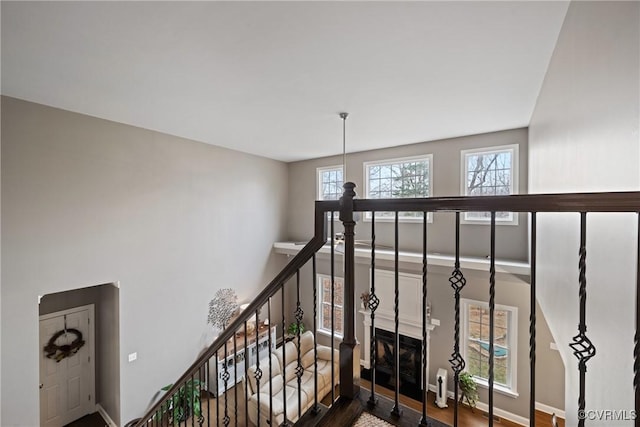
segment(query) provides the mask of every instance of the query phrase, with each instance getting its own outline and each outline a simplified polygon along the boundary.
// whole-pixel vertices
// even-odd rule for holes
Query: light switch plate
[[[135,352],[128,355],[128,361],[131,362],[135,361],[137,358],[137,352]]]

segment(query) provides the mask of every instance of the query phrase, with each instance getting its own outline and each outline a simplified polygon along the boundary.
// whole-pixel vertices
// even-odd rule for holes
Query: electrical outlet
[[[135,361],[137,358],[137,352],[135,352],[128,355],[128,361],[131,362]]]
[[[440,326],[440,320],[438,319],[433,319],[432,317],[431,322],[431,324],[435,326]]]

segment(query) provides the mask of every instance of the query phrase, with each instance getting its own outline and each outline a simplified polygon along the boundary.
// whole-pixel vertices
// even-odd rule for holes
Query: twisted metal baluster
[[[300,270],[297,270],[296,275],[296,299],[297,297],[295,315],[297,330],[297,365],[295,373],[296,373],[298,388],[298,419],[302,418],[301,417],[302,406],[301,401],[301,382],[304,371],[301,362],[301,334],[300,329],[304,314],[300,301]]]
[[[395,215],[395,243],[394,241],[395,248],[394,269],[395,273],[394,300],[394,311],[395,331],[393,353],[395,377],[394,405],[390,414],[395,417],[400,417],[402,413],[399,404],[400,372],[399,365],[400,365],[399,350],[399,214],[396,210]]]
[[[460,292],[466,284],[466,280],[460,269],[460,213],[456,211],[455,216],[456,225],[455,232],[455,262],[453,271],[449,281],[454,290],[455,310],[454,343],[454,350],[449,361],[451,364],[454,375],[454,427],[458,427],[458,388],[459,374],[464,370],[465,362],[460,353]]]
[[[536,268],[537,262],[536,258],[537,244],[537,235],[536,212],[531,212],[531,244],[530,255],[531,261],[530,272],[530,329],[530,340],[529,344],[530,348],[530,406],[529,410],[530,416],[530,425],[535,426],[535,383],[536,349]]]
[[[489,389],[488,393],[489,407],[489,424],[488,422],[489,427],[493,427],[494,419],[494,361],[495,320],[495,236],[496,232],[495,228],[496,224],[496,215],[495,211],[491,211],[491,216],[490,259],[490,268],[489,309],[490,314],[489,323],[489,367],[488,371],[489,377]]]
[[[634,353],[634,381],[633,381],[635,393],[635,412],[636,416],[635,421],[635,427],[640,427],[640,213],[638,213],[637,242],[637,253],[636,276],[636,327]]]
[[[228,414],[228,401],[227,397],[228,383],[229,378],[230,380],[230,375],[228,371],[228,353],[227,342],[225,342],[224,347],[224,370],[222,379],[224,383],[224,411],[223,424],[225,427],[229,425],[230,418]]]
[[[428,213],[423,211],[423,237],[422,260],[422,305],[423,309],[422,328],[422,365],[423,383],[422,402],[422,416],[420,422],[420,426],[429,426],[427,415],[428,374],[427,357],[427,308],[428,304],[427,293],[427,275],[428,271],[427,260],[427,223]]]
[[[256,385],[257,407],[257,426],[261,425],[261,419],[260,415],[261,411],[260,398],[260,381],[263,375],[262,371],[260,367],[259,342],[259,309],[256,309],[255,314],[255,322],[256,326],[255,331],[255,340],[256,362],[256,368],[255,373]]]
[[[317,308],[318,303],[317,274],[316,255],[313,253],[312,260],[312,272],[313,276],[312,280],[313,284],[313,330],[315,334],[317,330],[317,319],[318,315]],[[317,415],[320,411],[318,403],[318,362],[317,341],[314,336],[314,404],[311,410],[312,414]]]
[[[580,322],[578,326],[579,333],[573,337],[573,341],[570,345],[579,363],[580,387],[578,402],[578,414],[584,414],[585,404],[586,362],[596,354],[596,350],[592,343],[586,335],[586,268],[586,212],[581,212],[581,227],[580,238],[579,261],[579,302]],[[579,416],[578,427],[584,427],[585,423],[585,416]]]
[[[287,362],[285,348],[286,350],[286,343],[285,336],[286,330],[285,309],[285,284],[283,283],[281,291],[282,323],[282,374],[283,378],[287,378],[286,375],[286,366]],[[286,426],[290,425],[287,416],[287,402],[286,387],[283,386],[282,390],[283,396],[283,415],[284,419],[282,425]]]
[[[375,333],[375,312],[379,304],[379,299],[375,293],[375,263],[376,259],[375,252],[376,241],[375,224],[375,211],[371,211],[371,259],[371,290],[368,303],[368,307],[370,310],[371,321],[370,336],[370,361],[371,383],[371,393],[367,403],[370,408],[374,408],[377,404],[377,400],[375,397],[375,391],[376,375],[375,371],[377,354],[376,350],[377,344]]]

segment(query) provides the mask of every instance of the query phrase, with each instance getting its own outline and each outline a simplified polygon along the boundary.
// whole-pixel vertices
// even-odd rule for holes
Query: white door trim
[[[95,363],[95,330],[95,304],[90,304],[88,305],[80,306],[39,316],[39,322],[45,320],[84,311],[88,311],[90,336],[87,341],[87,345],[90,359],[90,364],[91,368],[89,374],[89,382],[88,387],[91,397],[91,401],[89,405],[91,409],[89,413],[96,412],[95,379],[96,374]],[[39,372],[39,383],[42,383],[41,372]],[[42,352],[43,351],[40,347],[38,351]],[[39,354],[38,360],[40,360],[41,354]],[[40,342],[40,336],[38,340]]]

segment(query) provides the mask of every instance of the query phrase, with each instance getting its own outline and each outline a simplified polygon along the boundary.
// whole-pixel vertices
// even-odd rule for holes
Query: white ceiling
[[[133,2],[2,2],[2,94],[285,161],[313,158],[342,152],[342,126],[337,112],[348,110],[347,147],[350,152],[527,126],[569,3],[565,2]]]

